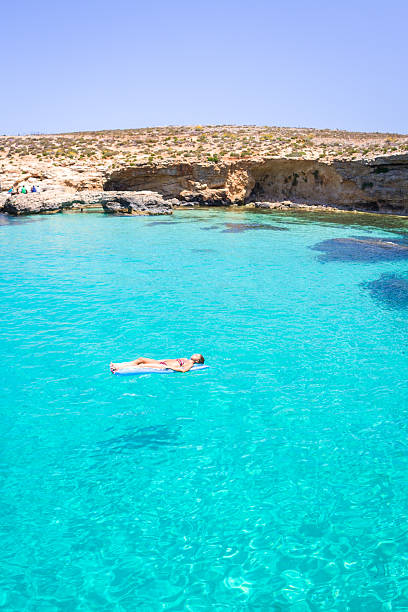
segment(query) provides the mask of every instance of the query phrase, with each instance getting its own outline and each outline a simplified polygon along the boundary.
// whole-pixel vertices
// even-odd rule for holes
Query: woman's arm
[[[185,365],[180,368],[180,371],[184,373],[187,372],[193,367],[194,363],[193,361],[189,360],[188,361]]]
[[[167,369],[168,368],[174,371],[183,373],[187,372],[193,367],[194,363],[192,360],[188,360],[186,364],[180,367],[181,366],[175,366],[167,365]]]

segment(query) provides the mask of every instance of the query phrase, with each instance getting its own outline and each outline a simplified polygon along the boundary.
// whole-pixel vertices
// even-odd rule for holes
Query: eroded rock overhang
[[[186,163],[124,167],[117,169],[108,176],[104,184],[104,190],[136,191],[145,189],[157,192],[167,198],[175,197],[185,201],[197,201],[204,204],[219,205],[241,205],[257,201],[281,201],[286,200],[308,204],[324,204],[348,209],[403,213],[408,212],[408,155],[396,155],[367,160],[344,161],[339,160],[328,163],[317,160],[270,158],[259,160],[242,160],[223,163]]]

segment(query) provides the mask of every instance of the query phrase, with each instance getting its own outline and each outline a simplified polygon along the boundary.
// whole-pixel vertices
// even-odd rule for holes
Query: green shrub
[[[208,156],[207,159],[207,161],[215,163],[218,163],[219,161],[219,159],[218,154],[213,154],[212,156]]]

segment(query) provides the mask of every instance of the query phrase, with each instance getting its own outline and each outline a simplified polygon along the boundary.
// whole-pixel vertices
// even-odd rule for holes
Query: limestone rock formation
[[[101,191],[116,192],[153,191],[167,200],[175,197],[186,206],[255,206],[256,202],[272,203],[275,208],[289,207],[283,201],[299,206],[332,206],[339,209],[408,214],[408,134],[352,133],[339,130],[321,130],[264,126],[178,126],[51,135],[0,136],[0,182],[4,189],[36,186],[42,195],[9,199],[0,192],[0,202],[15,214],[27,214],[31,212],[50,212],[73,207],[103,206],[106,196]],[[141,212],[144,207],[114,200],[112,193],[107,208],[127,214]],[[89,192],[92,202],[87,201]]]
[[[408,214],[408,154],[399,154],[367,160],[327,161],[277,158],[240,160],[226,163],[186,163],[136,166],[119,168],[109,174],[104,185],[105,189],[135,190],[150,189],[168,197],[175,197],[185,202],[198,202],[205,205],[241,205],[257,202],[289,202],[311,206],[331,206],[342,209]]]
[[[72,207],[75,195],[61,190],[49,191],[41,193],[34,193],[10,195],[2,195],[0,202],[0,212],[5,212],[14,215],[24,215],[44,213],[52,213],[61,211],[64,208]]]
[[[120,214],[168,214],[174,206],[247,206],[284,209],[295,207],[331,207],[342,210],[358,210],[408,215],[408,155],[401,153],[368,159],[319,161],[315,159],[273,158],[244,159],[215,163],[190,162],[125,165],[107,171],[102,182],[104,191],[70,191],[63,187],[35,194],[17,195],[0,194],[0,209],[13,215],[57,212],[66,208],[103,207],[106,212]]]
[[[160,194],[149,191],[142,191],[135,193],[123,192],[119,193],[109,192],[105,192],[105,197],[102,205],[105,211],[112,214],[141,215],[149,215],[172,214],[172,209],[174,201],[166,201]],[[109,197],[110,193],[114,193],[113,197]]]
[[[65,209],[103,208],[108,213],[154,215],[159,214],[171,214],[174,202],[167,201],[157,193],[143,191],[135,193],[129,192],[109,192],[105,191],[72,193],[61,190],[50,190],[44,192],[12,195],[8,194],[0,194],[0,212],[16,215],[23,215],[60,212]]]

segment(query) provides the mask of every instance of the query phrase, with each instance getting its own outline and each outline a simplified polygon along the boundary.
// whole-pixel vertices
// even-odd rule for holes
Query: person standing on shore
[[[31,193],[36,193],[37,191],[36,187],[34,186],[36,185],[32,185],[31,189]]]
[[[27,194],[27,190],[24,185],[21,190],[22,195],[23,194]]]

